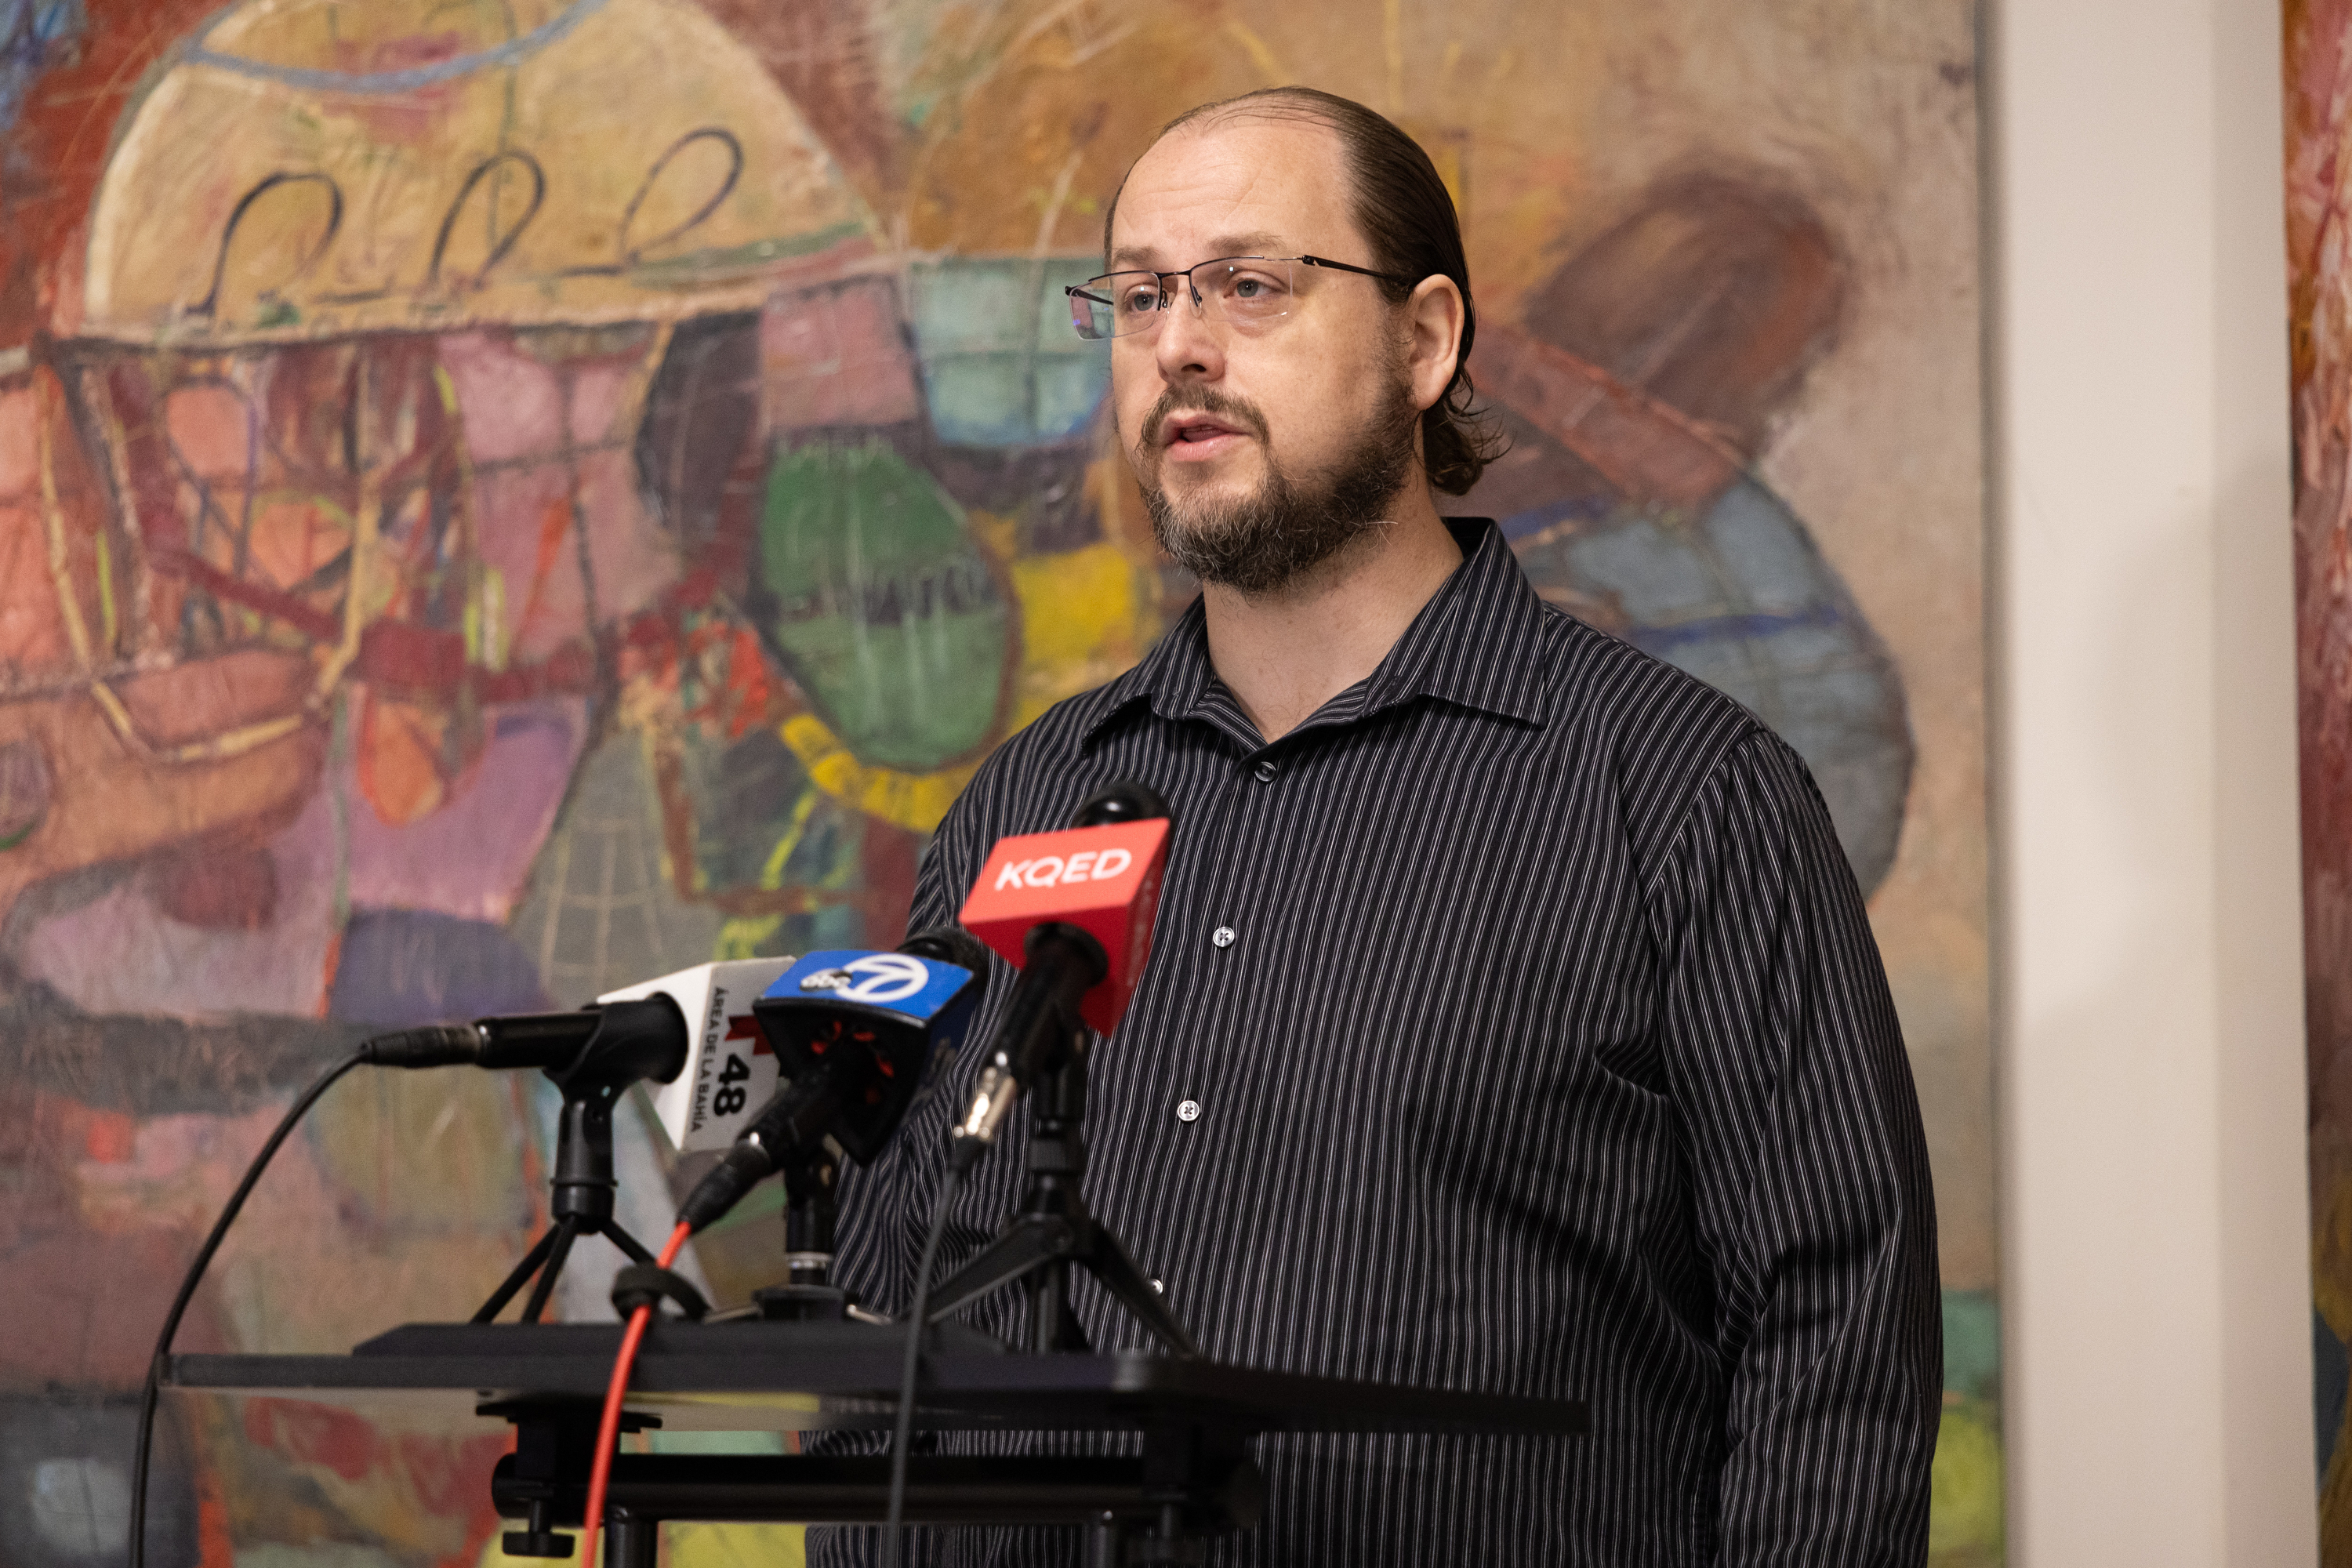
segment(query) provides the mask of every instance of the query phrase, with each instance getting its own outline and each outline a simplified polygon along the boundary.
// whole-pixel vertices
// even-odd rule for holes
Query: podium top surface
[[[1023,1354],[952,1325],[934,1332],[935,1349],[926,1355],[916,1424],[923,1429],[1135,1431],[1167,1423],[1202,1423],[1242,1434],[1275,1432],[1379,1432],[1578,1435],[1587,1428],[1584,1401],[1465,1393],[1272,1372],[1141,1352]],[[265,1394],[349,1405],[425,1405],[448,1413],[471,1412],[480,1404],[602,1402],[622,1332],[619,1325],[411,1324],[366,1342],[347,1355],[174,1355],[166,1386],[232,1394]],[[887,1427],[893,1414],[905,1343],[901,1328],[855,1323],[744,1321],[709,1324],[662,1320],[650,1327],[632,1375],[629,1408],[658,1416],[665,1428],[732,1431]]]

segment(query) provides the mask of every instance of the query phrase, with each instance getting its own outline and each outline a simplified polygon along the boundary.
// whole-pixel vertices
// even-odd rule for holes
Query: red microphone
[[[1150,787],[1122,780],[1090,795],[1068,830],[1004,838],[994,847],[960,913],[959,923],[1022,970],[963,1117],[950,1130],[951,1153],[959,1168],[968,1168],[992,1140],[1022,1089],[1085,1047],[1087,1026],[1108,1035],[1124,1013],[1149,953],[1171,824],[1164,803]]]
[[[1039,927],[1058,922],[1081,930],[1100,945],[1107,962],[1104,977],[1084,993],[1078,1011],[1086,1023],[1103,1035],[1116,1028],[1149,953],[1171,823],[1162,818],[1005,838],[995,845],[958,917],[960,924],[1016,966],[1026,966],[1028,939]]]

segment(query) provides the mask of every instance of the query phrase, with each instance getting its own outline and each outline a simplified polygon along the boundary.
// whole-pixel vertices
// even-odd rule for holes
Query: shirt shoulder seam
[[[1743,715],[1740,731],[1724,744],[1721,751],[1692,789],[1654,863],[1643,881],[1643,899],[1645,906],[1653,901],[1660,879],[1683,853],[1701,803],[1740,757],[1753,748],[1763,749],[1780,739],[1752,716]]]

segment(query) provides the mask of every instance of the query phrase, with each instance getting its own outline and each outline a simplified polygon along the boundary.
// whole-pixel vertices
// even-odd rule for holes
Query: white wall
[[[1994,540],[1995,757],[2011,1562],[2027,1568],[2309,1564],[2315,1557],[2295,780],[2277,0],[1995,0],[1987,50]]]

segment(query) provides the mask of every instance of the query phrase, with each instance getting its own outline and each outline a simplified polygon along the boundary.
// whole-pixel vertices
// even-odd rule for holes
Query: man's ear
[[[1461,291],[1452,279],[1441,274],[1423,279],[1404,303],[1409,332],[1408,364],[1415,408],[1425,411],[1444,396],[1458,368],[1466,309]]]

